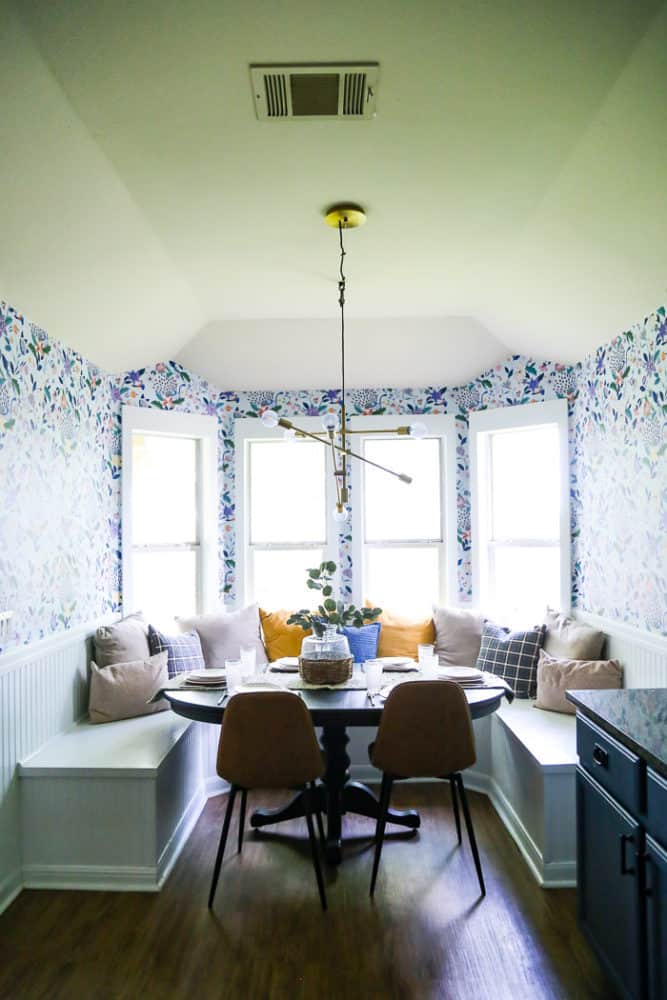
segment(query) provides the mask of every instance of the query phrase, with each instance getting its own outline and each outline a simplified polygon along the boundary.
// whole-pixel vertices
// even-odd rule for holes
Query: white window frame
[[[560,547],[560,598],[562,611],[569,611],[571,603],[571,562],[568,409],[566,399],[555,400],[473,412],[469,418],[472,532],[473,594],[475,604],[483,610],[488,602],[487,580],[489,564],[492,560],[492,548],[498,544],[509,545],[514,544],[521,549],[532,545],[542,547]],[[559,439],[560,497],[559,536],[557,543],[550,539],[492,539],[491,534],[491,498],[489,489],[491,452],[490,443],[492,434],[505,430],[548,425],[556,425]]]
[[[356,416],[349,419],[350,428],[363,433],[353,435],[350,444],[351,449],[361,454],[365,426],[371,429],[391,430],[402,424],[412,421],[422,423],[427,427],[427,436],[440,439],[441,457],[441,536],[439,540],[389,541],[365,542],[363,490],[365,463],[351,458],[351,495],[353,526],[353,600],[359,606],[366,597],[364,590],[366,544],[385,547],[431,547],[434,543],[438,544],[439,562],[439,594],[434,596],[434,603],[455,605],[459,603],[457,571],[457,485],[456,455],[457,441],[456,422],[454,416],[440,414],[406,415]],[[372,439],[376,436],[369,433],[366,438]],[[406,484],[404,489],[409,490],[411,485]]]
[[[121,499],[122,505],[122,603],[124,616],[137,610],[133,590],[132,499],[133,474],[132,451],[132,434],[139,433],[196,439],[198,448],[197,475],[197,539],[194,544],[170,545],[162,547],[169,550],[192,549],[199,551],[197,582],[197,612],[202,613],[216,608],[219,603],[218,568],[218,489],[217,470],[218,422],[216,417],[153,409],[124,404],[121,409],[122,433]],[[147,545],[140,548],[156,550],[158,546]],[[168,476],[164,487],[168,490]]]
[[[282,440],[282,430],[278,428],[266,428],[258,418],[238,418],[235,422],[235,506],[238,535],[237,542],[236,576],[237,582],[237,605],[242,606],[249,604],[253,599],[254,585],[251,552],[252,547],[263,550],[287,549],[324,548],[324,560],[332,560],[338,564],[338,535],[332,513],[336,502],[335,483],[330,464],[330,457],[326,454],[325,519],[326,537],[323,544],[309,542],[251,543],[250,522],[250,480],[247,474],[249,467],[249,449],[253,441],[272,440],[284,448],[300,446],[298,441],[293,444]],[[317,417],[300,417],[294,421],[298,427],[313,433],[322,433],[321,419]],[[282,483],[281,488],[298,490],[298,484]],[[336,591],[337,579],[333,587]]]

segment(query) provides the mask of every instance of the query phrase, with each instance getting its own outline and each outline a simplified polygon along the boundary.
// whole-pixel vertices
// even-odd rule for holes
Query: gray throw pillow
[[[551,656],[577,660],[599,660],[601,655],[605,637],[604,633],[548,607],[545,618],[547,629],[544,646],[545,651]]]
[[[226,659],[239,659],[241,646],[253,646],[256,650],[256,663],[263,665],[268,661],[260,633],[259,607],[256,603],[238,611],[210,613],[193,617],[176,619],[179,626],[183,631],[196,631],[199,636],[205,662],[207,668],[224,668]]]
[[[435,629],[435,649],[439,659],[440,665],[447,666],[457,665],[474,667],[479,655],[484,619],[480,613],[470,610],[434,607],[433,614]]]
[[[117,663],[125,663],[149,659],[150,655],[147,624],[142,613],[134,613],[111,625],[102,626],[97,629],[94,640],[96,665],[102,667]]]
[[[163,698],[152,704],[147,704],[159,689],[168,684],[168,655],[166,651],[136,662],[118,663],[101,668],[95,663],[91,662],[91,670],[89,700],[89,715],[91,723],[105,723],[159,712],[169,708],[167,701]]]

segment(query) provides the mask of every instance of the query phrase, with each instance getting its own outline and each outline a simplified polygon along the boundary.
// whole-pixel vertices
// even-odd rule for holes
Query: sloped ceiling
[[[383,4],[198,0],[183,4],[161,0],[22,0],[5,11],[0,75],[2,124],[8,126],[0,167],[5,238],[0,249],[0,293],[52,333],[108,370],[123,370],[174,356],[221,386],[329,384],[336,359],[336,234],[321,223],[322,209],[346,197],[366,205],[369,224],[348,236],[348,327],[353,338],[350,384],[462,381],[513,351],[572,362],[649,312],[667,298],[667,5],[650,0],[410,0],[385,0]],[[377,118],[370,122],[257,122],[247,72],[250,62],[318,62],[369,59],[381,62]]]

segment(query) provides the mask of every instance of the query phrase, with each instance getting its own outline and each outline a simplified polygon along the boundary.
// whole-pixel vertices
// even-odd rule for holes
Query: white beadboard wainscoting
[[[75,722],[87,709],[87,673],[92,627],[85,627],[6,652],[0,659],[0,913],[22,888],[21,814],[18,763]]]

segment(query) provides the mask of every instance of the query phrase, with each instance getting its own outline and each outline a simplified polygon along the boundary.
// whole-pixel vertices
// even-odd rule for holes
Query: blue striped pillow
[[[366,660],[376,658],[381,622],[374,622],[358,627],[344,626],[342,630],[348,641],[353,658],[355,663],[364,663]]]
[[[166,651],[168,655],[168,673],[171,678],[178,673],[205,669],[206,665],[204,659],[200,640],[197,631],[184,633],[174,636],[168,636],[149,625],[148,630],[148,638],[151,655]]]

